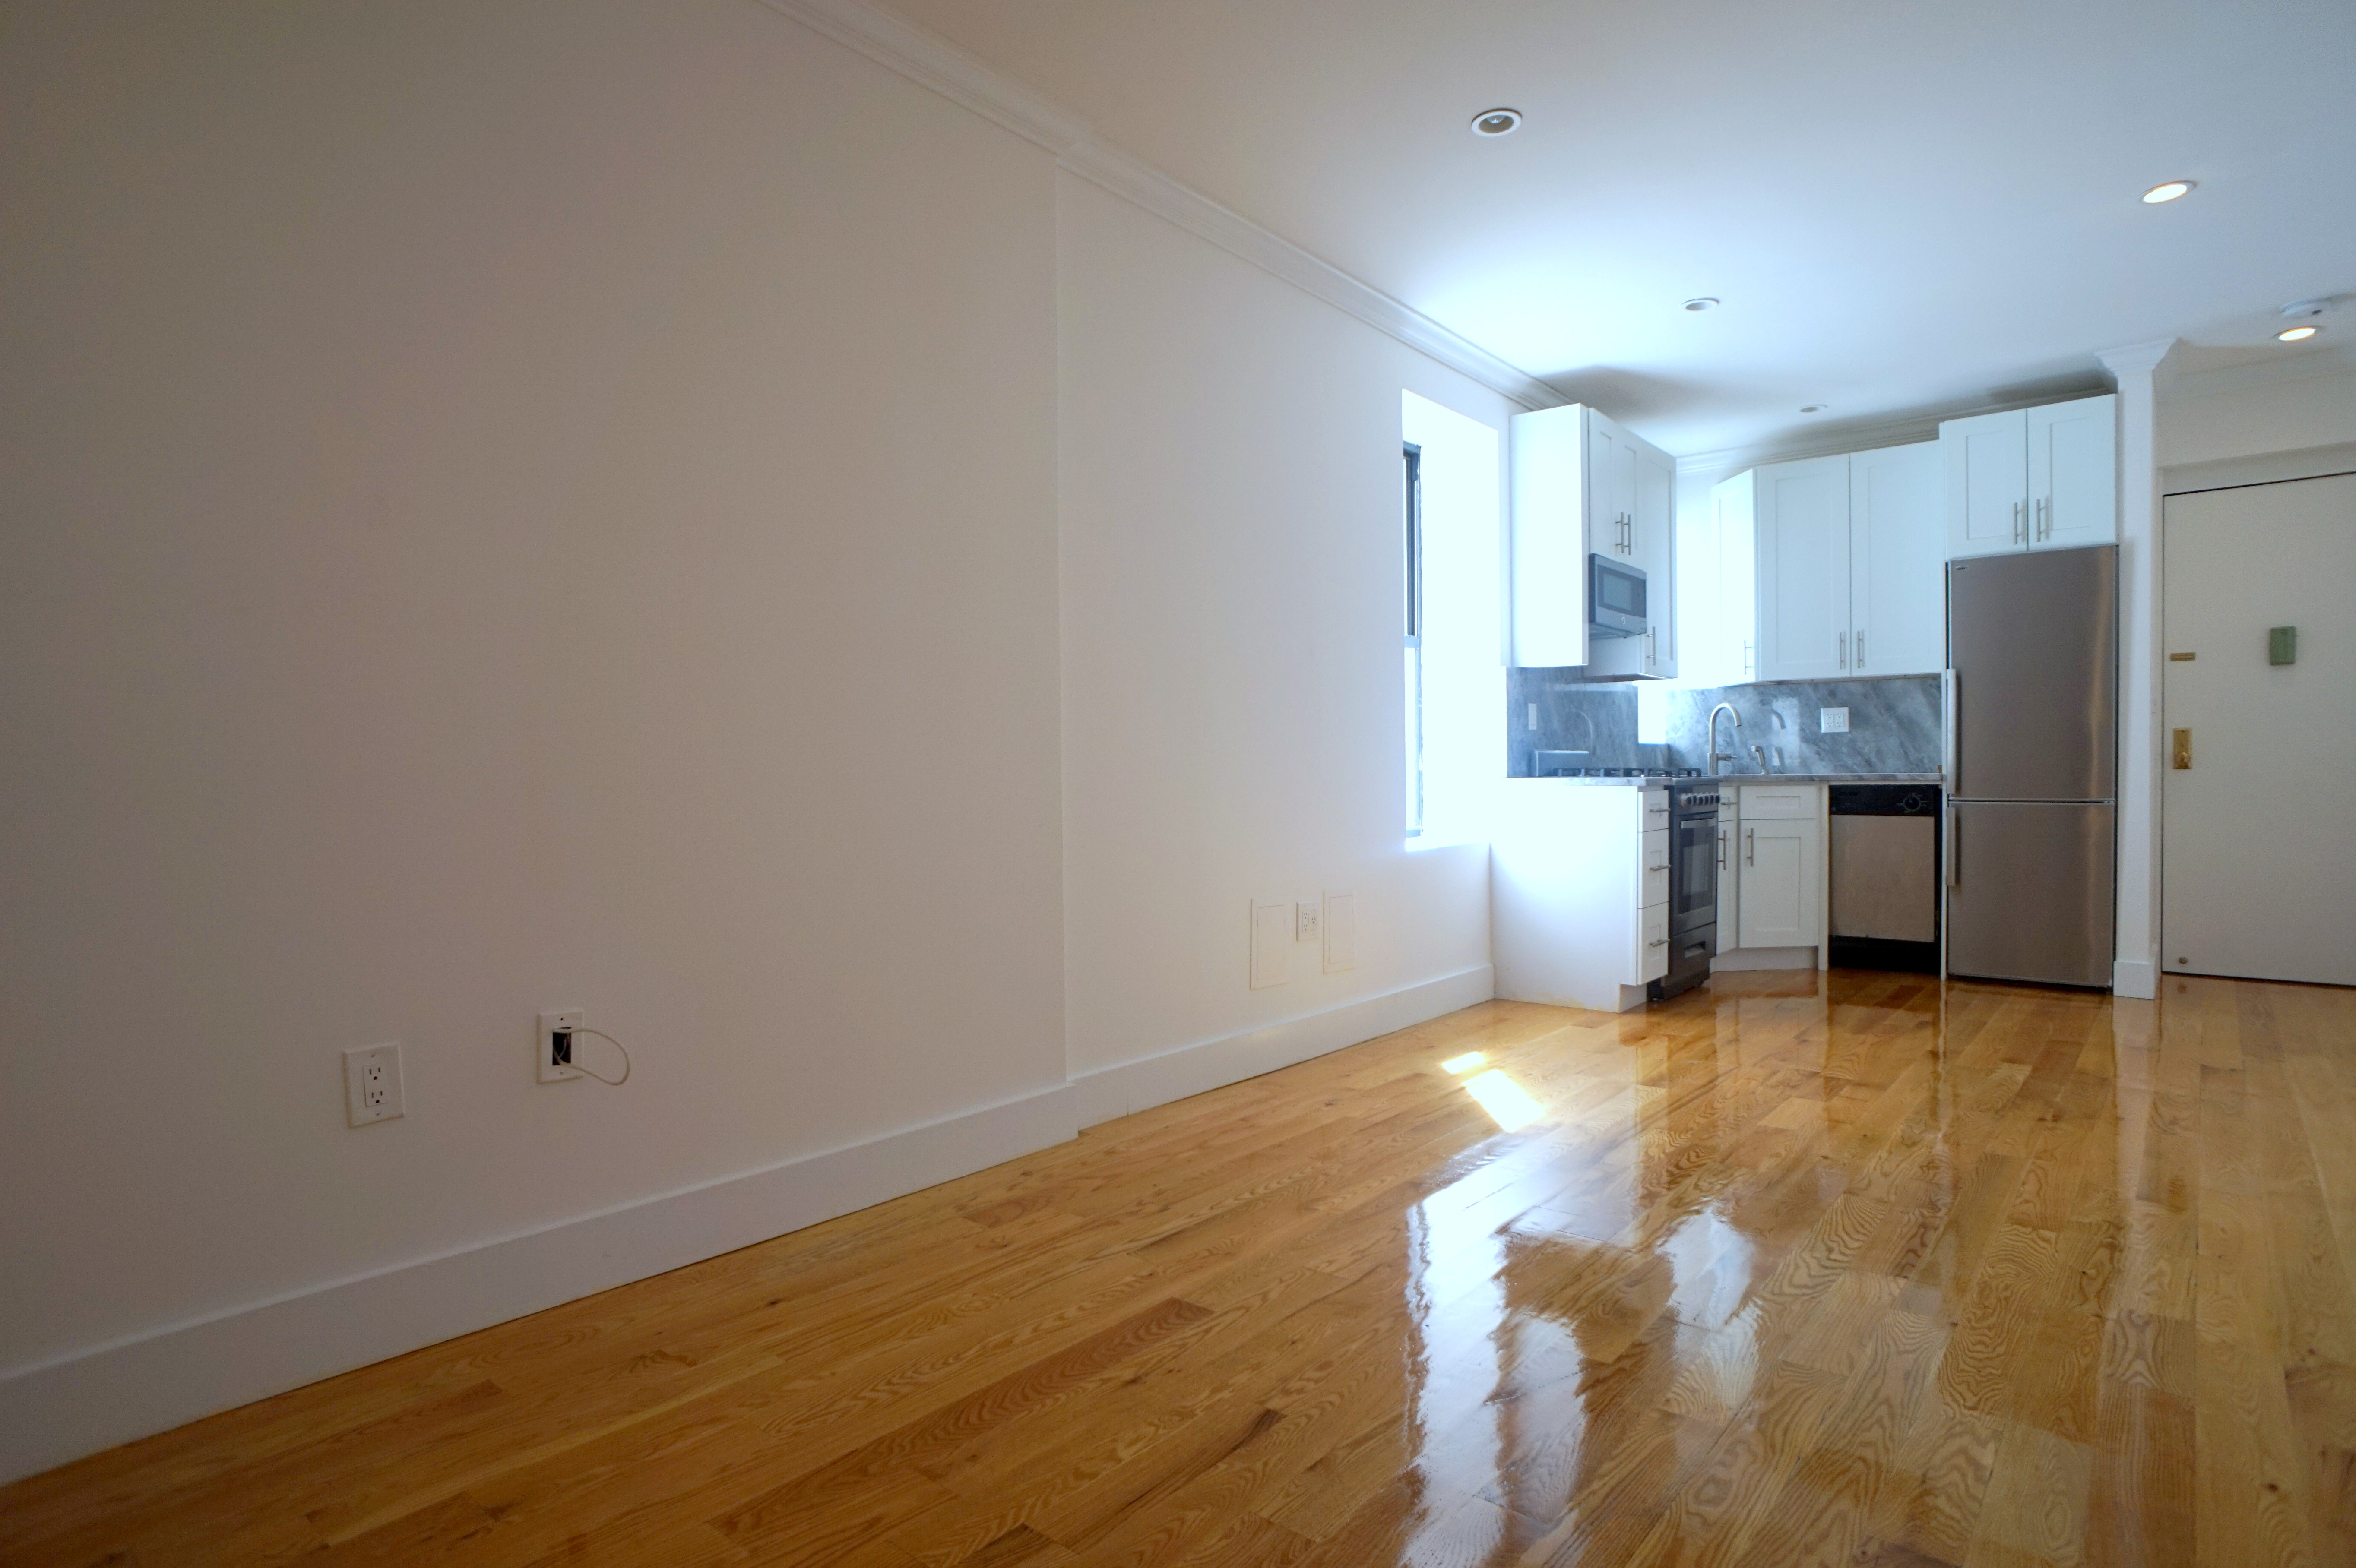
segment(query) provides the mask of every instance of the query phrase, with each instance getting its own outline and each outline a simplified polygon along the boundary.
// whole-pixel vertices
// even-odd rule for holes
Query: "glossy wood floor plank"
[[[1838,970],[1732,976],[1647,1013],[1613,1017],[1494,1002],[1259,1079],[1097,1127],[1073,1144],[725,1256],[352,1373],[0,1488],[0,1564],[655,1565],[1004,1568],[1575,1564],[2207,1565],[2356,1563],[2356,992],[2173,977],[2159,1002]],[[1540,1106],[1529,1125],[1501,1130],[1464,1084],[1498,1071]]]

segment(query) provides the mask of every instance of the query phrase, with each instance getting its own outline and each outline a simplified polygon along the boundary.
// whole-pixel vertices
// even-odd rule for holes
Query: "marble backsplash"
[[[1930,676],[1825,681],[1758,683],[1717,688],[1668,690],[1667,750],[1676,761],[1670,765],[1708,768],[1707,716],[1720,700],[1729,703],[1741,721],[1739,732],[1721,717],[1719,744],[1738,758],[1723,767],[1731,773],[1759,771],[1752,745],[1765,749],[1771,772],[1810,773],[1935,773],[1941,769],[1943,747],[1940,677]],[[1847,732],[1824,733],[1820,717],[1825,709],[1846,709],[1849,727]]]
[[[1928,773],[1939,771],[1942,756],[1940,682],[1937,677],[1904,677],[1837,681],[1759,683],[1703,689],[1655,688],[1651,697],[1666,704],[1666,744],[1639,742],[1637,685],[1586,682],[1579,669],[1515,668],[1508,671],[1507,776],[1530,777],[1539,750],[1584,752],[1573,766],[1708,768],[1706,720],[1719,701],[1730,703],[1741,721],[1739,731],[1721,719],[1719,741],[1738,755],[1727,772],[1759,772],[1753,744],[1767,751],[1771,772],[1809,773]],[[1850,729],[1846,733],[1822,731],[1821,709],[1847,709]]]

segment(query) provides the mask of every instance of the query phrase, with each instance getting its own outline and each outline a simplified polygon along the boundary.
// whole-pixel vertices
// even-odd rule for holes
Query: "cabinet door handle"
[[[1721,832],[1718,837],[1718,866],[1720,870],[1727,869],[1728,846],[1728,834]]]
[[[1861,671],[1866,666],[1865,640],[1865,633],[1861,630],[1856,634],[1855,650],[1856,654],[1856,667]]]
[[[1649,941],[1647,944],[1648,948],[1655,948],[1669,945],[1666,938]]]
[[[1742,667],[1745,674],[1752,673],[1753,666],[1753,644],[1746,639],[1742,645]]]
[[[1669,869],[1666,863],[1649,865],[1645,868],[1648,872],[1665,871]]]
[[[1848,667],[1847,652],[1847,633],[1844,631],[1838,634],[1838,645],[1839,648],[1838,660],[1839,667],[1845,669]]]
[[[2011,536],[2017,542],[2028,543],[2025,517],[2026,501],[2017,500],[2012,503],[2013,523]]]
[[[1746,834],[1746,864],[1755,866],[1755,829],[1747,829]]]
[[[2041,539],[2050,539],[2051,534],[2051,497],[2040,497],[2036,501],[2037,537]]]

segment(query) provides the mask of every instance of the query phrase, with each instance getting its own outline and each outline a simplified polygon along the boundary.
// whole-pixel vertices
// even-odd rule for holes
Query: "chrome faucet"
[[[1707,723],[1707,742],[1708,750],[1708,772],[1715,776],[1719,773],[1719,763],[1722,761],[1732,761],[1737,753],[1720,751],[1717,747],[1715,727],[1719,713],[1723,712],[1732,719],[1735,730],[1739,732],[1741,727],[1739,712],[1729,703],[1722,701],[1710,711]]]

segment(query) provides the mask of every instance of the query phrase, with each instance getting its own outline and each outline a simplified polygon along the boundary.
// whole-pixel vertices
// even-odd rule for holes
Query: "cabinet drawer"
[[[1648,834],[1657,831],[1665,832],[1669,826],[1668,796],[1665,791],[1647,790],[1642,792],[1640,822],[1642,830]]]
[[[1639,908],[1646,908],[1665,903],[1668,896],[1669,863],[1670,859],[1669,833],[1665,829],[1643,833],[1639,865],[1642,889]]]
[[[1766,819],[1812,819],[1818,815],[1818,786],[1811,784],[1785,785],[1746,785],[1740,789],[1740,817],[1745,821]]]
[[[1648,981],[1664,977],[1667,970],[1669,949],[1668,912],[1665,902],[1646,910],[1641,923],[1641,947],[1638,958],[1640,980]]]

